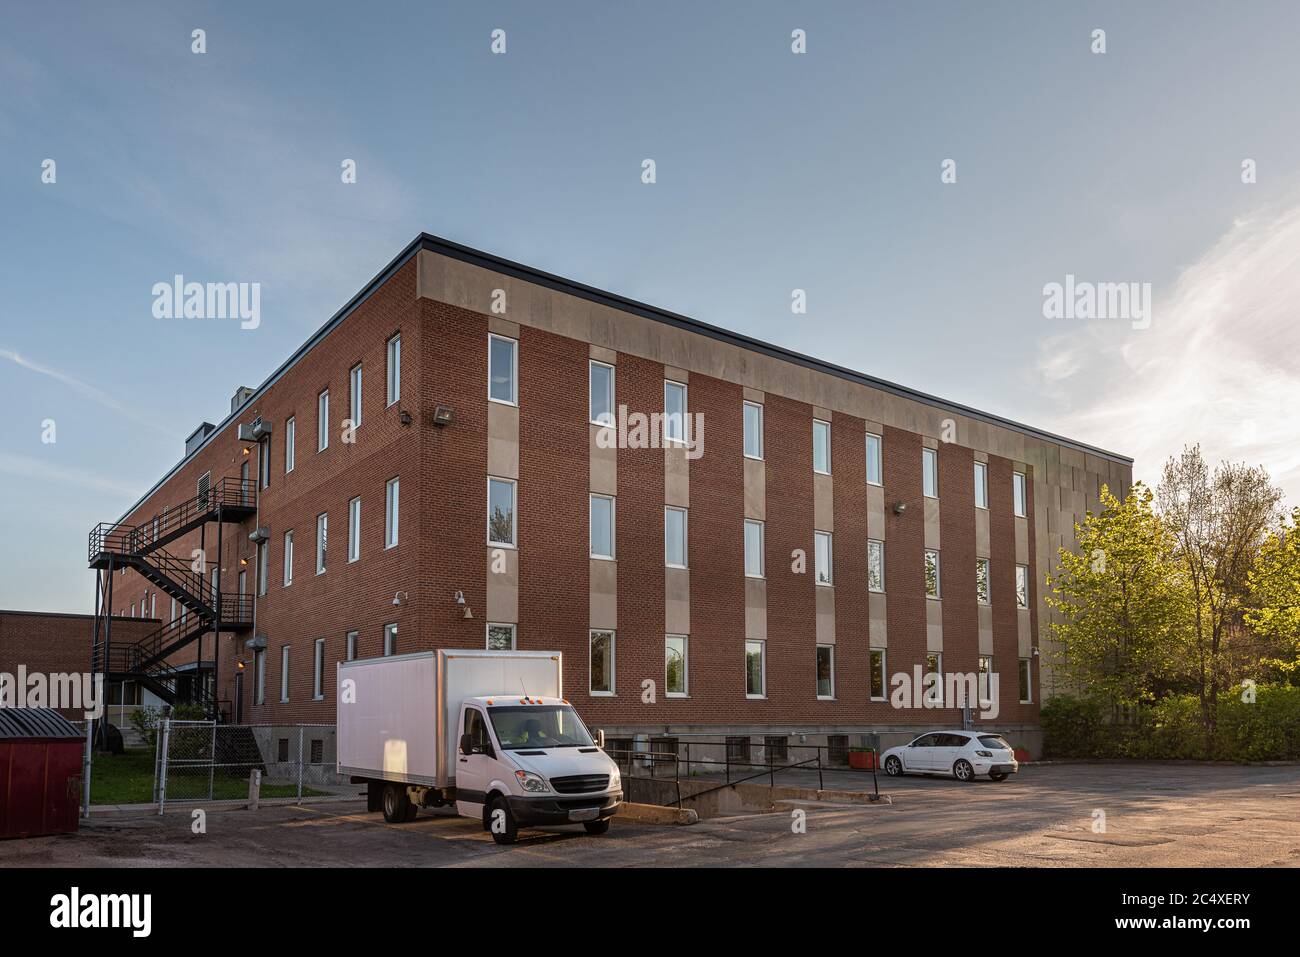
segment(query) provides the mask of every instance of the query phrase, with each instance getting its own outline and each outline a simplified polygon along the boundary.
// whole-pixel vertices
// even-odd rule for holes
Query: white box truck
[[[589,833],[604,834],[623,799],[618,765],[603,751],[603,731],[591,734],[563,694],[561,652],[442,650],[338,663],[337,745],[338,772],[368,786],[368,809],[383,811],[385,819],[394,824],[415,819],[418,808],[454,805],[458,814],[480,820],[498,843],[514,843],[519,826],[582,823]]]

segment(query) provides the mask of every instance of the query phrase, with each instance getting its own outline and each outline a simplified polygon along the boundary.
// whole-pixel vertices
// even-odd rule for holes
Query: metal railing
[[[135,525],[120,523],[98,523],[89,534],[88,560],[93,563],[99,555],[107,553],[124,556],[140,556],[151,553],[213,515],[220,509],[250,509],[256,506],[256,480],[223,477],[208,489]]]

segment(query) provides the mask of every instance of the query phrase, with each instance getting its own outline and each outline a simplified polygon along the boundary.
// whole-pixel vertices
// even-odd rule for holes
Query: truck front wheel
[[[487,806],[486,825],[496,843],[504,845],[514,844],[517,839],[517,826],[505,797],[497,796]]]
[[[383,812],[385,821],[389,823],[405,823],[414,820],[418,812],[418,808],[410,802],[405,785],[388,782],[384,785],[383,796]]]

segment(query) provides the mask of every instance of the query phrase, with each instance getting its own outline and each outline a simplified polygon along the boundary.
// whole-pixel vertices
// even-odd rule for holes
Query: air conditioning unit
[[[239,424],[237,433],[238,441],[246,443],[255,443],[257,440],[253,433],[253,425]]]
[[[249,540],[257,544],[260,544],[268,540],[270,536],[270,531],[268,527],[258,527],[254,532],[250,533]]]
[[[251,430],[255,440],[259,440],[266,437],[270,436],[272,429],[272,423],[264,421],[259,415],[252,423]]]

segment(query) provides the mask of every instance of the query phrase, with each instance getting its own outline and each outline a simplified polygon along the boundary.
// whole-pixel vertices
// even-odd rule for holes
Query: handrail
[[[100,523],[93,528],[89,536],[88,558],[92,563],[98,555],[105,553],[136,556],[149,553],[157,549],[194,522],[224,508],[253,508],[256,502],[257,484],[255,480],[223,477],[207,490],[133,525],[122,523]]]

